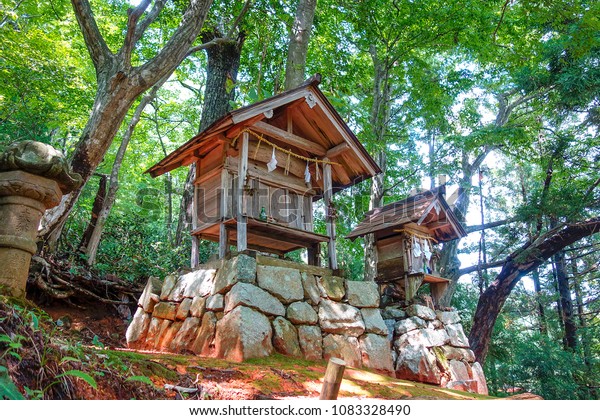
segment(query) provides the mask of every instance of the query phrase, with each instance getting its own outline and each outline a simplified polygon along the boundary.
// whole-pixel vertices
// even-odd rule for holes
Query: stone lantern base
[[[20,297],[24,296],[31,258],[37,249],[36,240],[38,225],[45,210],[57,205],[62,197],[62,193],[58,183],[54,180],[19,170],[0,172],[0,284],[3,289],[0,293]]]

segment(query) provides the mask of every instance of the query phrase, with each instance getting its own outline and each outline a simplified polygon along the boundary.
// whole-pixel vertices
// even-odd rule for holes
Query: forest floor
[[[46,305],[42,308],[25,301],[17,301],[0,298],[0,317],[3,321],[0,331],[0,399],[11,396],[11,389],[30,399],[222,399],[233,400],[318,398],[326,366],[326,362],[314,362],[278,356],[238,363],[190,355],[128,350],[125,344],[126,321],[107,305],[81,305],[77,308],[60,304]],[[490,398],[397,379],[368,370],[347,368],[338,398],[369,399],[446,399],[465,400]]]

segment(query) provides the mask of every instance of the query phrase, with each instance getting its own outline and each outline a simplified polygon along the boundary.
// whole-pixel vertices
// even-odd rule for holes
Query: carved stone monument
[[[33,141],[25,141],[10,145],[0,157],[0,294],[7,294],[20,297],[24,295],[31,257],[37,251],[36,242],[38,226],[44,211],[59,204],[63,195],[70,192],[81,184],[82,180],[79,174],[71,172],[65,157],[51,146]]]

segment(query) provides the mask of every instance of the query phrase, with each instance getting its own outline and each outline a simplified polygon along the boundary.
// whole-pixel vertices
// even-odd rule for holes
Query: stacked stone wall
[[[485,377],[481,365],[475,361],[475,357],[469,346],[468,340],[463,330],[459,314],[455,311],[435,311],[428,307],[420,305],[412,305],[404,308],[398,307],[389,307],[381,311],[389,331],[389,338],[392,342],[393,355],[396,377],[409,380],[433,384],[448,388],[483,394],[488,393]]]
[[[333,275],[331,270],[272,258],[242,254],[207,265],[193,272],[179,276],[169,275],[163,280],[150,278],[138,302],[138,309],[127,331],[128,346],[132,348],[176,352],[190,352],[195,354],[238,361],[267,356],[274,352],[310,360],[319,360],[334,357],[342,358],[350,366],[371,368],[393,373],[392,355],[387,327],[381,315],[378,289],[375,283],[350,281]]]

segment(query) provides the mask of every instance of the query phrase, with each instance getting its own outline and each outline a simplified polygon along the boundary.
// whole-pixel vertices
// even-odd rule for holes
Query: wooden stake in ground
[[[345,362],[340,359],[331,357],[329,360],[324,378],[324,382],[320,396],[320,400],[336,400],[338,395],[345,368]]]

